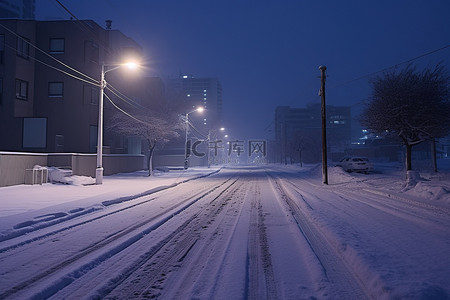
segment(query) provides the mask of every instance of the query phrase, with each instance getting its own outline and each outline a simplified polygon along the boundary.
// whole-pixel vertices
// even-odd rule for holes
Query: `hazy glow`
[[[196,111],[201,113],[202,111],[203,113],[204,109],[203,107],[200,107],[196,109]]]
[[[134,70],[138,68],[138,64],[135,62],[126,62],[128,63],[123,64],[131,70]]]

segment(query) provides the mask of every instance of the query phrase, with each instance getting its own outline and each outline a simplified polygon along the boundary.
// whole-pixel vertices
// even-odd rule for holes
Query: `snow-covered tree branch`
[[[428,68],[420,72],[416,71],[415,67],[409,66],[402,70],[389,72],[372,80],[372,97],[364,109],[360,118],[361,124],[376,134],[386,136],[394,136],[400,139],[406,147],[406,170],[411,170],[411,148],[420,143],[445,136],[449,133],[450,124],[449,75],[446,69],[442,65],[438,65],[432,69]]]
[[[154,150],[157,145],[161,146],[170,140],[179,137],[179,132],[183,129],[183,125],[178,115],[171,112],[159,112],[144,110],[146,111],[136,111],[132,114],[119,111],[114,113],[106,126],[106,129],[115,133],[129,137],[137,137],[145,141],[149,153],[148,158],[148,163],[149,177],[152,173],[152,161]]]

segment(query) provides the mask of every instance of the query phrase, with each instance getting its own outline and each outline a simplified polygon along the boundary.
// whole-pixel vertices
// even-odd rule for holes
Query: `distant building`
[[[9,19],[0,21],[0,151],[56,152],[96,153],[97,139],[99,84],[102,63],[120,63],[125,56],[140,55],[142,49],[137,43],[117,30],[106,30],[92,20],[75,21],[44,21]],[[132,99],[146,106],[156,97],[158,101],[163,101],[164,89],[161,80],[126,74],[120,70],[105,74],[107,82]],[[116,138],[105,133],[104,144],[106,153],[140,153],[140,145],[134,141],[129,144],[124,136],[119,143]],[[105,119],[112,107],[105,97]],[[112,101],[120,102],[117,96],[108,93]],[[150,86],[156,89],[149,91]],[[80,73],[86,74],[89,78],[85,77]]]
[[[320,103],[303,108],[292,108],[288,106],[280,106],[275,109],[275,139],[278,156],[277,161],[282,162],[292,161],[297,162],[300,160],[298,152],[302,151],[303,155],[302,160],[308,162],[315,162],[320,158],[321,148],[321,134],[322,130],[321,107]],[[351,138],[351,107],[326,106],[327,142],[328,149],[339,147],[350,144]]]
[[[35,0],[0,0],[0,18],[8,18],[29,19],[35,19]]]
[[[203,135],[204,139],[207,135],[209,130],[217,129],[222,126],[222,86],[217,78],[203,77],[197,78],[191,75],[181,75],[177,78],[165,78],[166,96],[169,103],[175,104],[180,114],[185,114],[200,106],[206,109],[201,113],[190,114],[189,118],[199,132],[197,134],[199,137]]]
[[[200,140],[207,141],[209,136],[212,140],[218,137],[216,135],[222,126],[222,86],[218,78],[210,77],[195,77],[191,75],[182,75],[175,77],[164,78],[165,88],[165,93],[168,105],[177,111],[183,119],[189,112],[189,126],[187,126],[187,138],[193,143]],[[157,151],[155,159],[156,164],[182,166],[184,163],[184,156],[187,150],[185,142],[186,136],[184,132],[178,139],[171,141],[164,147],[163,151]],[[191,155],[189,159],[189,165],[207,165],[206,157],[200,158]],[[199,148],[199,152],[208,153],[207,143],[203,143]],[[202,106],[205,110],[201,113],[193,111]]]

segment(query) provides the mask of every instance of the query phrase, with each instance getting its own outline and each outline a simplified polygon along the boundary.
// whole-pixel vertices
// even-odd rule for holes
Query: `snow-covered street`
[[[52,185],[7,187],[0,190],[0,299],[99,299],[153,298],[169,299],[448,299],[450,295],[450,178],[446,172],[426,178],[411,189],[405,189],[401,172],[377,171],[368,175],[344,173],[338,166],[330,168],[330,185],[321,185],[320,166],[297,166],[265,165],[191,170],[172,173],[157,173],[154,178],[122,175],[107,177],[103,186],[80,186]],[[31,201],[30,197],[41,200],[29,205],[21,204]]]

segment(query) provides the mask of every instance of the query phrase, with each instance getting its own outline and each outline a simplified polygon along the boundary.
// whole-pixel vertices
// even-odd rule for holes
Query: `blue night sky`
[[[237,138],[271,138],[275,107],[281,105],[304,107],[309,103],[320,103],[318,92],[320,85],[320,65],[327,65],[326,104],[352,106],[353,118],[362,107],[361,102],[369,97],[370,91],[367,75],[401,63],[447,46],[446,48],[413,61],[420,68],[443,62],[449,69],[450,47],[450,0],[438,0],[316,1],[289,1],[199,0],[195,1],[169,0],[160,1],[146,0],[60,0],[78,19],[92,19],[102,26],[107,18],[113,20],[112,27],[135,39],[144,48],[150,76],[161,76],[190,74],[196,77],[218,77],[223,86],[224,122],[230,133]],[[69,14],[61,9],[55,0],[36,0],[37,19],[70,19]]]

